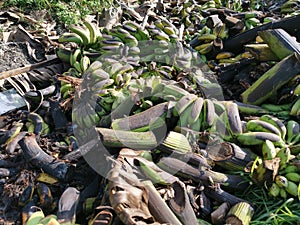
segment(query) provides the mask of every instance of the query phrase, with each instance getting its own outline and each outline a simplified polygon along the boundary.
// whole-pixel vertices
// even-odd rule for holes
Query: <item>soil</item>
[[[0,68],[0,72],[21,67],[30,64],[37,63],[34,59],[29,56],[26,44],[22,43],[18,43],[12,42],[6,43],[0,42],[0,63],[1,67]]]

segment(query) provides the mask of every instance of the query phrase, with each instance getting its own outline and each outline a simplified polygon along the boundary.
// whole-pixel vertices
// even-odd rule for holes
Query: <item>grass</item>
[[[40,10],[43,9],[50,10],[53,17],[57,19],[59,23],[66,24],[66,25],[71,24],[77,23],[88,14],[95,14],[98,12],[102,12],[103,8],[107,7],[112,4],[112,0],[95,0],[91,1],[87,0],[60,0],[62,1],[56,0],[8,0],[3,4],[3,8],[7,7],[11,7],[13,6],[18,8],[24,11],[30,11],[34,9]]]
[[[251,203],[255,205],[255,212],[250,224],[253,225],[285,225],[292,224],[294,225],[299,224],[300,218],[300,209],[299,200],[292,198],[285,199],[279,198],[273,198],[269,196],[267,192],[263,187],[259,187],[255,185],[250,185],[244,192],[239,194],[239,198],[240,197]]]

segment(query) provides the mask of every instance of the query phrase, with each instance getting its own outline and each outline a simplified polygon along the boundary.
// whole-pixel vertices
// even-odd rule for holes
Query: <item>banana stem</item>
[[[227,215],[226,224],[248,225],[249,225],[252,217],[254,213],[254,210],[249,203],[244,202],[240,202],[232,207],[229,211]]]
[[[101,128],[97,127],[96,130],[101,137],[102,144],[106,147],[118,147],[116,148],[128,147],[133,149],[146,150],[154,149],[158,144],[155,136],[153,132],[150,131],[146,132],[138,132],[126,131],[109,129],[105,128]]]

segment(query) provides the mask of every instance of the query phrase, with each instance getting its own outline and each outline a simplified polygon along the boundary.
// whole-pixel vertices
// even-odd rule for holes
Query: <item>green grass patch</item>
[[[257,185],[250,185],[243,193],[239,193],[238,196],[244,199],[255,206],[255,212],[253,217],[250,223],[252,225],[280,225],[297,224],[300,220],[300,205],[298,199],[294,198],[283,199],[279,197],[275,198],[269,196],[265,188],[256,186]]]
[[[3,8],[12,7],[12,6],[17,7],[23,11],[31,11],[35,9],[40,10],[44,9],[49,10],[55,19],[60,23],[67,24],[78,23],[83,18],[87,15],[91,14],[95,14],[102,11],[103,9],[108,7],[112,4],[112,0],[95,0],[91,1],[87,0],[60,0],[62,1],[56,0],[8,0],[4,2]]]

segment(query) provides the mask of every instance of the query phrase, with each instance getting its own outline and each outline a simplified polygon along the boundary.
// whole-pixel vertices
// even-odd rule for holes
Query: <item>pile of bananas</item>
[[[170,133],[186,133],[192,146],[198,145],[205,149],[212,143],[225,143],[243,148],[257,156],[250,166],[249,175],[255,184],[266,187],[271,197],[300,197],[300,169],[299,164],[300,140],[298,118],[300,114],[300,99],[297,100],[300,86],[294,89],[292,102],[282,105],[275,105],[267,103],[257,106],[249,105],[234,101],[225,101],[220,98],[216,88],[221,88],[216,82],[215,74],[209,71],[221,66],[225,67],[232,64],[254,59],[253,55],[247,51],[236,53],[223,50],[223,42],[232,35],[251,29],[269,21],[259,13],[229,12],[224,13],[220,8],[221,1],[206,1],[200,6],[189,2],[169,9],[169,16],[151,15],[143,21],[137,22],[125,19],[110,29],[99,27],[93,22],[85,20],[81,25],[70,26],[70,32],[62,34],[58,40],[68,48],[57,48],[57,56],[72,67],[63,76],[76,77],[80,80],[80,87],[75,87],[74,83],[62,80],[60,91],[64,101],[75,95],[72,113],[72,121],[76,128],[79,142],[89,140],[90,130],[94,127],[103,127],[123,131],[144,132],[167,129]],[[178,143],[178,140],[169,138],[162,143],[184,149],[190,145]],[[208,152],[200,151],[200,156],[211,162]],[[236,172],[236,168],[224,164],[223,168],[230,172]],[[243,5],[234,5],[234,11]],[[174,19],[178,15],[182,16],[182,20]],[[222,163],[217,164],[222,167]]]

